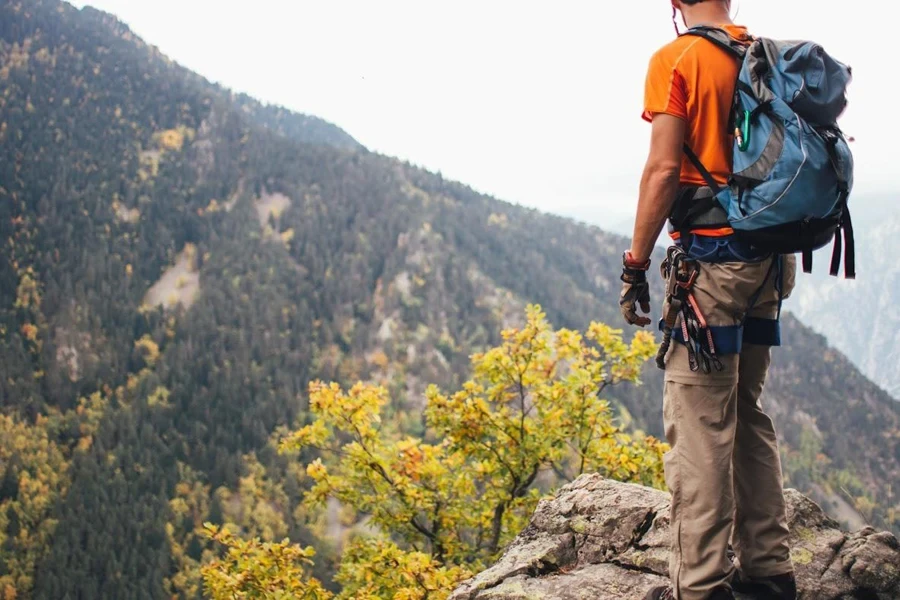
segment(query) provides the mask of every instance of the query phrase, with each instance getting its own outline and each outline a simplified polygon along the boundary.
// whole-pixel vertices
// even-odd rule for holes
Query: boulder
[[[661,491],[606,479],[598,475],[584,475],[539,504],[529,524],[512,543],[497,563],[459,586],[451,595],[449,600],[641,600],[650,588],[668,582],[669,495]],[[877,600],[900,599],[900,545],[894,535],[868,528],[852,533],[846,533],[813,502],[795,490],[786,490],[793,559],[801,600]]]

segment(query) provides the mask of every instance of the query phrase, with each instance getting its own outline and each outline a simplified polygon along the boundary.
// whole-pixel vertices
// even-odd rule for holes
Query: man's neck
[[[704,2],[693,6],[683,12],[684,21],[686,27],[690,28],[702,25],[725,25],[734,24],[724,3],[718,2]]]

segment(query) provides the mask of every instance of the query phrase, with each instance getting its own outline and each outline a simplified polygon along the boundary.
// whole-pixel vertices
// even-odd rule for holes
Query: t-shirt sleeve
[[[645,86],[644,110],[642,116],[647,121],[652,121],[653,116],[660,113],[669,114],[687,120],[687,92],[684,78],[673,61],[662,52],[657,52],[651,59],[648,69]]]

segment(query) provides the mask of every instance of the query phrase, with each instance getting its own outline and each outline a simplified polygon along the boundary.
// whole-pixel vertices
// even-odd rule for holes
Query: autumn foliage
[[[630,344],[623,341],[621,332],[593,322],[585,333],[563,329],[553,332],[540,308],[529,307],[524,327],[504,331],[502,345],[472,357],[473,376],[456,393],[446,394],[432,385],[427,394],[425,438],[405,435],[382,413],[389,400],[385,389],[360,382],[347,391],[334,383],[313,382],[310,386],[311,422],[281,441],[282,452],[315,449],[321,457],[308,464],[307,474],[313,483],[304,500],[310,510],[321,509],[331,497],[354,511],[363,532],[352,536],[345,548],[336,581],[342,586],[341,599],[441,599],[459,582],[488,565],[527,522],[540,498],[558,485],[586,472],[598,472],[615,479],[663,487],[662,456],[666,445],[651,437],[624,432],[603,393],[612,385],[623,382],[637,383],[642,364],[656,351],[652,335],[639,332]],[[243,569],[235,558],[204,570],[207,588],[215,598],[251,597],[274,598],[278,595],[229,595],[221,593],[223,579],[239,577]],[[322,585],[309,577],[282,578],[290,597],[323,597]],[[250,548],[258,561],[282,560],[285,549],[272,544],[271,556],[257,547]],[[308,548],[298,554],[294,569],[312,558]],[[228,556],[233,556],[238,542],[227,540]]]

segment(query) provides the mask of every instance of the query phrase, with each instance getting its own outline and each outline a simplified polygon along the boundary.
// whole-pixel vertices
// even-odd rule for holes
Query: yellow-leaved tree
[[[382,410],[389,400],[383,388],[360,383],[345,391],[335,383],[314,382],[310,386],[311,422],[281,441],[282,452],[314,448],[321,456],[306,467],[313,484],[304,499],[309,509],[322,509],[330,497],[355,511],[366,532],[354,536],[345,547],[336,580],[342,587],[340,599],[442,600],[461,581],[487,566],[525,525],[542,495],[585,472],[597,472],[615,479],[663,488],[662,456],[667,446],[652,437],[624,432],[603,394],[608,386],[622,382],[637,383],[641,367],[657,350],[652,335],[640,331],[628,345],[619,331],[595,322],[584,333],[563,329],[553,332],[539,306],[530,306],[523,327],[502,332],[502,345],[472,357],[473,377],[449,396],[432,385],[427,392],[425,439],[399,434],[393,423],[382,419]],[[235,560],[224,560],[205,570],[206,586],[215,598],[275,598],[279,595],[254,595],[240,588],[241,569]],[[277,591],[285,597],[325,598],[321,584],[307,576],[289,577],[295,587]],[[269,557],[254,546],[255,562],[283,560],[284,548]],[[224,594],[222,580],[239,582]],[[311,550],[307,547],[297,559],[311,560]],[[230,540],[229,557],[237,546]]]
[[[307,600],[324,600],[334,597],[315,580],[307,578],[304,569],[311,562],[312,550],[301,548],[288,542],[262,542],[257,539],[247,541],[237,537],[227,528],[218,528],[206,523],[204,532],[206,536],[222,544],[226,550],[224,556],[204,566],[202,572],[206,589],[212,598],[233,600],[238,599]]]

